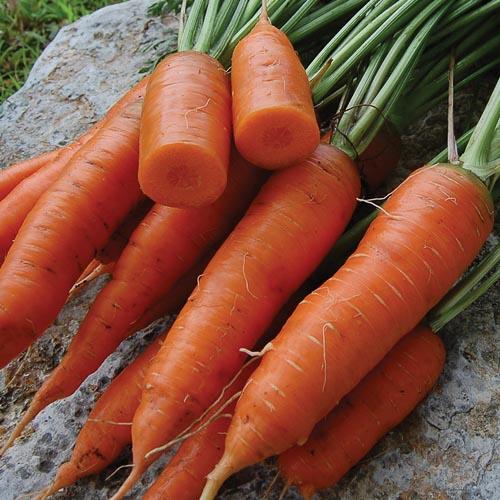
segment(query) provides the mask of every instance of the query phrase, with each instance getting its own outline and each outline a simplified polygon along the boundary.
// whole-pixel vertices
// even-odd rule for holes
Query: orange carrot
[[[0,201],[4,199],[19,183],[36,172],[47,164],[55,160],[61,151],[57,148],[56,150],[43,153],[35,157],[12,165],[6,168],[0,170]]]
[[[198,499],[206,482],[206,476],[223,455],[225,435],[230,423],[230,417],[234,410],[235,402],[230,403],[231,399],[241,391],[256,366],[250,365],[242,371],[231,385],[226,388],[220,400],[206,415],[198,425],[193,428],[192,435],[185,440],[173,458],[144,495],[142,500],[194,500]]]
[[[114,379],[98,400],[77,438],[70,460],[59,467],[54,482],[42,492],[42,498],[46,498],[59,490],[72,484],[82,478],[99,472],[115,461],[124,449],[131,441],[131,421],[139,402],[146,368],[157,353],[164,339],[164,335],[155,341]]]
[[[130,236],[139,223],[150,209],[152,204],[151,200],[144,198],[131,211],[123,222],[111,236],[105,247],[99,250],[96,258],[92,260],[85,270],[81,274],[76,282],[71,289],[68,295],[68,301],[78,292],[95,279],[103,275],[112,273],[115,264],[124,248],[128,242]]]
[[[115,266],[112,279],[99,293],[60,363],[36,394],[30,406],[8,441],[7,446],[11,444],[35,416],[49,404],[72,394],[90,374],[94,372],[125,338],[137,330],[137,321],[165,297],[167,302],[161,306],[171,313],[177,312],[193,289],[193,281],[204,268],[205,258],[212,250],[229,232],[247,207],[265,177],[262,171],[250,165],[235,152],[228,187],[224,194],[211,207],[185,210],[155,205],[130,237],[130,241]],[[193,278],[191,271],[184,279],[180,278],[193,267],[197,273]]]
[[[150,77],[144,102],[144,110],[141,121],[140,146],[139,183],[144,193],[158,203],[175,207],[198,207],[211,204],[221,195],[226,186],[230,152],[231,132],[231,101],[229,80],[222,65],[208,55],[199,52],[187,51],[168,56],[160,63]]]
[[[303,444],[316,424],[383,358],[404,334],[414,328],[432,306],[437,303],[473,260],[492,229],[492,200],[483,183],[467,171],[450,165],[439,164],[417,170],[401,185],[384,205],[383,213],[375,219],[355,252],[332,278],[311,294],[299,305],[267,352],[239,401],[227,437],[225,455],[211,475],[202,499],[212,498],[220,485],[229,475],[268,456],[278,454],[296,444]]]
[[[107,120],[106,124],[94,136],[70,161],[59,178],[38,201],[24,222],[0,270],[0,341],[2,345],[0,356],[0,367],[4,366],[33,342],[52,322],[65,302],[71,287],[128,212],[140,199],[140,191],[137,181],[138,139],[139,119],[142,103],[138,95],[136,100]]]
[[[360,185],[355,166],[346,155],[327,145],[320,145],[308,160],[274,174],[261,190],[245,215],[208,265],[198,286],[178,317],[165,344],[147,376],[147,385],[139,408],[134,418],[133,433],[134,470],[115,498],[121,498],[157,456],[144,460],[145,454],[174,437],[203,412],[217,396],[225,384],[242,364],[244,356],[238,349],[252,347],[266,329],[280,308],[318,264],[344,228],[353,213]]]
[[[233,53],[231,72],[233,100],[233,114],[235,143],[240,153],[253,164],[270,169],[282,168],[306,159],[316,148],[320,140],[319,129],[315,116],[309,82],[304,68],[292,45],[284,33],[270,24],[265,7],[264,0],[260,20],[249,34],[239,42]]]
[[[372,141],[359,157],[356,162],[360,170],[361,177],[365,184],[369,192],[374,192],[384,183],[397,166],[401,153],[401,138],[394,127],[389,123],[385,123],[379,130]]]
[[[96,257],[98,261],[104,264],[114,263],[118,260],[122,252],[128,243],[131,236],[141,222],[152,207],[152,201],[146,198],[142,198],[139,202],[130,212],[110,238],[104,247],[100,249]]]
[[[93,126],[91,130],[71,144],[59,150],[56,158],[50,163],[20,183],[0,203],[0,217],[2,221],[0,229],[0,264],[4,260],[24,220],[40,198],[60,177],[70,161],[84,145],[88,143],[102,127],[106,124],[108,120],[120,113],[131,103],[142,97],[148,79],[144,79],[135,86],[119,101],[114,105],[105,117]]]
[[[295,446],[279,456],[279,468],[286,484],[298,486],[303,496],[308,499],[319,489],[335,485],[355,464],[360,461],[377,442],[404,419],[428,394],[436,382],[443,368],[445,357],[445,349],[440,339],[429,327],[419,326],[401,340],[387,355],[340,403],[328,416],[317,425],[306,443],[302,446]]]
[[[401,138],[395,127],[387,122],[378,132],[372,141],[356,160],[363,183],[369,192],[374,192],[384,183],[397,166],[401,153]],[[332,137],[332,130],[330,129],[322,135],[321,141],[325,143],[329,143]]]

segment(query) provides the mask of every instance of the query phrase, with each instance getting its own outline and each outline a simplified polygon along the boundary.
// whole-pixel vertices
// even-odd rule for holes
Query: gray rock
[[[448,351],[446,369],[432,395],[403,423],[378,444],[360,465],[348,474],[337,487],[320,493],[319,498],[365,499],[370,498],[473,498],[490,499],[498,497],[500,474],[498,447],[499,369],[498,316],[498,285],[442,332]],[[139,71],[152,55],[142,52],[146,45],[174,36],[175,20],[169,16],[160,21],[146,17],[147,1],[133,1],[105,8],[63,29],[38,60],[24,87],[0,107],[0,165],[67,143],[97,120],[121,94],[140,78]],[[29,430],[0,460],[0,498],[10,500],[40,489],[51,481],[58,465],[68,458],[76,435],[96,399],[110,380],[166,323],[160,321],[123,344],[98,372],[89,378],[74,396],[52,405],[38,416]],[[10,430],[43,379],[57,363],[96,292],[103,283],[103,279],[73,299],[63,310],[54,325],[30,350],[25,361],[14,362],[0,374],[0,424],[4,432]],[[404,140],[404,149],[399,175],[431,158],[446,141],[444,110],[441,106],[410,130]],[[273,459],[231,478],[222,494],[222,498],[261,498],[276,472]],[[55,498],[105,499],[113,492],[127,474],[126,468],[107,481],[112,467],[98,476],[87,479],[59,494]],[[457,123],[462,124],[480,113],[479,106],[474,107],[473,94],[466,91],[459,96],[457,107]],[[159,462],[130,496],[137,498],[161,467]],[[277,498],[282,487],[278,480],[268,498]],[[130,463],[130,455],[126,452],[116,466]],[[480,94],[483,103],[490,85],[485,85]],[[297,492],[291,489],[285,498],[298,498]]]

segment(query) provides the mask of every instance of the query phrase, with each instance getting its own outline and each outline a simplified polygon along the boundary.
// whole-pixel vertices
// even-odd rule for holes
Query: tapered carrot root
[[[264,332],[280,308],[318,264],[344,228],[353,213],[360,185],[355,166],[346,155],[328,145],[321,145],[308,160],[274,174],[261,190],[245,215],[208,265],[198,286],[176,320],[168,340],[148,374],[147,387],[134,421],[133,434],[134,470],[115,498],[121,498],[155,456],[145,460],[146,453],[172,439],[204,411],[217,396],[222,388],[241,365],[244,357],[239,348],[251,348]]]
[[[22,433],[28,424],[44,409],[53,402],[68,396],[76,390],[89,373],[88,367],[82,367],[81,356],[85,351],[86,346],[82,343],[77,333],[60,363],[45,381],[42,387],[38,390],[22,418],[15,428],[0,452],[0,457],[7,450]],[[162,297],[154,304],[138,319],[130,325],[126,336],[129,336],[141,330],[163,316],[177,313],[184,304],[196,285],[198,277],[205,267],[208,259],[203,260],[185,275],[174,285],[169,293]]]
[[[131,103],[142,97],[148,80],[144,79],[135,86],[121,99],[111,109],[104,118],[97,123],[86,133],[74,142],[59,150],[55,158],[41,169],[18,184],[0,203],[0,217],[2,221],[0,228],[0,264],[4,260],[19,230],[29,213],[40,198],[60,177],[73,156],[94,137],[96,133],[104,127],[107,121],[121,112]]]
[[[131,441],[131,421],[139,402],[146,368],[157,353],[164,338],[163,336],[154,342],[114,379],[109,386],[98,400],[81,430],[77,438],[70,460],[59,467],[54,481],[43,493],[43,499],[53,494],[60,489],[68,486],[80,479],[100,472],[115,461],[123,450]]]
[[[9,439],[6,448],[20,435],[28,423],[49,404],[72,394],[90,374],[94,372],[125,338],[166,313],[175,313],[180,309],[193,289],[199,275],[203,270],[215,244],[224,238],[248,205],[266,176],[235,154],[228,188],[221,198],[211,206],[203,209],[182,210],[155,205],[130,238],[130,242],[116,265],[113,278],[98,295],[78,331],[73,338],[64,357],[36,394],[27,411]]]
[[[234,134],[236,146],[241,154],[253,164],[270,169],[275,169],[285,167],[307,158],[316,148],[320,139],[319,130],[314,111],[309,83],[306,73],[292,45],[284,33],[271,25],[264,10],[260,20],[247,37],[241,40],[233,52],[231,74],[232,81]]]
[[[32,343],[52,322],[67,299],[68,293],[78,277],[131,209],[140,200],[140,190],[137,182],[138,130],[142,99],[139,95],[136,100],[119,113],[108,120],[106,124],[72,159],[66,167],[63,174],[39,200],[26,219],[0,270],[0,341],[2,345],[0,356],[0,367],[4,366]]]
[[[428,394],[436,382],[443,368],[445,357],[444,347],[439,337],[426,327],[419,326],[401,340],[387,355],[340,403],[326,418],[317,425],[306,443],[302,446],[295,446],[279,456],[279,468],[286,483],[298,486],[303,496],[309,500],[317,490],[335,485],[354,465],[358,463],[383,436],[400,423]]]
[[[163,500],[167,499],[184,500],[197,500],[201,493],[206,482],[206,476],[220,459],[223,455],[225,434],[229,426],[231,416],[234,411],[235,402],[228,404],[233,397],[242,389],[256,365],[249,365],[241,373],[233,383],[226,388],[219,402],[206,415],[198,425],[193,428],[192,435],[185,440],[173,458],[144,495],[142,500]]]
[[[493,217],[491,197],[483,184],[464,170],[448,165],[435,165],[417,170],[397,189],[384,206],[384,212],[375,219],[355,252],[335,275],[302,302],[287,322],[251,379],[238,403],[226,442],[226,454],[210,476],[203,499],[212,498],[223,480],[237,470],[306,441],[315,424],[329,412],[382,359],[404,334],[414,328],[432,306],[437,303],[473,260],[492,229]]]
[[[139,182],[144,193],[158,203],[174,207],[198,207],[211,204],[222,194],[226,185],[229,162],[231,135],[231,101],[229,80],[223,67],[214,59],[203,53],[189,51],[170,55],[160,63],[151,76],[144,103],[144,112],[141,120]]]
[[[44,153],[35,157],[15,164],[3,169],[0,169],[0,201],[4,199],[15,187],[25,179],[29,177],[46,165],[56,160],[61,150],[57,149],[56,150]]]

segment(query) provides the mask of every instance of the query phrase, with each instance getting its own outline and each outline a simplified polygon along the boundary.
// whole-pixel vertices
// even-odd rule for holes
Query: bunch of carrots
[[[313,0],[195,0],[181,4],[178,48],[115,104],[91,130],[67,146],[0,171],[0,367],[5,367],[41,336],[71,297],[99,274],[111,277],[96,297],[58,366],[46,379],[3,447],[3,454],[47,405],[73,394],[124,340],[165,314],[178,315],[172,325],[111,383],[94,407],[78,437],[70,460],[60,467],[53,483],[37,494],[40,499],[111,465],[132,442],[132,472],[112,498],[123,498],[162,452],[180,443],[180,449],[143,498],[213,498],[226,478],[243,468],[276,454],[285,486],[297,485],[306,498],[335,483],[429,394],[444,366],[445,351],[436,332],[498,280],[498,246],[450,292],[482,248],[493,228],[493,192],[500,173],[500,82],[496,85],[475,129],[456,142],[453,130],[453,91],[498,69],[496,24],[492,15],[500,10],[495,0],[381,0],[317,2]],[[448,98],[449,132],[447,152],[415,171],[385,198],[362,198],[380,188],[399,162],[401,133],[435,104]],[[345,231],[360,201],[377,209]],[[300,55],[315,53],[305,68]],[[322,137],[319,121],[330,124]]]

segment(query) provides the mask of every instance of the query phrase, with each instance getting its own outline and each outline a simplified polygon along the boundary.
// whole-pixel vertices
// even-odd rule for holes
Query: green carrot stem
[[[287,33],[293,30],[301,20],[305,17],[318,2],[320,0],[305,0],[295,13],[280,29],[286,33]]]
[[[496,84],[491,96],[471,137],[465,151],[461,157],[464,168],[474,173],[483,180],[486,180],[500,171],[500,158],[496,157],[490,159],[490,151],[492,142],[496,133],[500,118],[500,78]]]
[[[475,5],[480,2],[475,0],[473,2],[475,8],[465,16],[462,16],[458,19],[454,19],[445,26],[436,32],[430,41],[431,45],[448,36],[454,32],[467,26],[479,19],[482,19],[489,15],[500,15],[500,0],[492,0],[485,5],[478,7]]]
[[[216,18],[219,5],[219,0],[208,0],[208,6],[204,18],[200,34],[196,43],[194,49],[200,52],[208,52],[211,45],[213,35],[213,31],[216,23]]]
[[[205,4],[205,0],[194,0],[191,10],[187,19],[185,23],[181,38],[178,44],[178,52],[184,51],[191,50],[193,47],[196,34],[199,23],[201,21],[204,11]]]
[[[398,36],[386,58],[388,64],[391,62],[396,65],[380,90],[365,109],[363,114],[350,130],[343,129],[342,119],[339,125],[342,134],[334,134],[334,144],[352,157],[356,157],[364,151],[385,121],[392,107],[401,94],[408,80],[422,50],[428,36],[446,11],[450,3],[448,2],[433,1],[415,17],[413,21]],[[385,64],[383,71],[387,71]],[[404,47],[409,43],[408,48]]]
[[[339,29],[333,37],[317,55],[309,65],[306,71],[310,79],[320,71],[329,58],[330,60],[336,48],[340,45],[343,40],[348,39],[353,30],[365,20],[369,20],[374,22],[381,13],[379,10],[383,8],[390,11],[386,16],[395,11],[398,7],[390,0],[384,0],[379,3],[378,0],[369,0],[364,7],[359,10],[341,29]],[[349,54],[346,50],[344,57],[347,58]],[[336,52],[335,57],[340,56]]]
[[[427,322],[434,332],[438,331],[476,300],[483,295],[491,286],[497,282],[500,277],[500,267],[498,267],[500,260],[500,245],[497,244],[493,249],[473,270],[470,274],[455,286],[436,308],[431,311],[427,318]],[[496,268],[495,272],[485,279],[484,278],[493,268]]]
[[[412,0],[407,0],[395,4],[371,22],[360,32],[351,38],[334,53],[332,58],[333,63],[313,92],[313,96],[316,103],[320,103],[334,87],[356,64],[370,53],[383,41],[389,38],[402,27],[410,24],[414,26],[412,19],[421,18],[421,13],[429,10],[424,5],[436,7],[434,2],[416,2]]]
[[[233,37],[235,32],[239,27],[241,25],[241,21],[244,17],[244,12],[245,6],[244,2],[239,1],[237,4],[236,10],[235,10],[229,23],[226,27],[222,35],[218,40],[213,49],[209,52],[211,56],[218,60],[223,59],[223,55],[225,52]]]
[[[331,24],[335,21],[358,8],[366,2],[366,0],[335,0],[323,6],[304,18],[299,26],[289,30],[283,26],[283,31],[287,34],[292,43],[295,44],[301,41]]]

